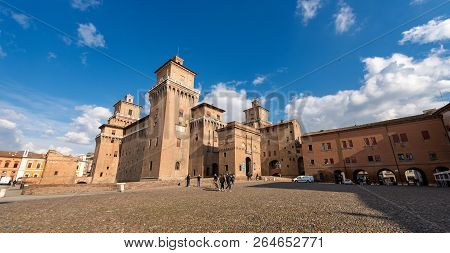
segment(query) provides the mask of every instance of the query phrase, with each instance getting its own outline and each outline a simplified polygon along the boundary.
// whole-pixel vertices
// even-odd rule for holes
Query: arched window
[[[4,167],[7,168],[9,167],[10,161],[6,161]]]
[[[180,170],[180,163],[178,160],[175,165],[175,170]]]

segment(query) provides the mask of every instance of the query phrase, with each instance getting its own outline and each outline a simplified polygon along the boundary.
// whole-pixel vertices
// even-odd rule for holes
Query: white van
[[[12,178],[10,177],[1,177],[0,180],[0,185],[8,185],[10,182]]]
[[[292,180],[293,182],[302,183],[313,183],[314,181],[314,177],[312,176],[299,176],[297,177]]]

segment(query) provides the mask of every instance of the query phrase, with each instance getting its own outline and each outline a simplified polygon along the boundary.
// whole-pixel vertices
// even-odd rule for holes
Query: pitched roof
[[[222,113],[226,111],[222,109],[210,104],[204,102],[202,103],[201,103],[191,108],[191,110],[194,110],[203,106],[205,106],[221,112],[222,112]]]

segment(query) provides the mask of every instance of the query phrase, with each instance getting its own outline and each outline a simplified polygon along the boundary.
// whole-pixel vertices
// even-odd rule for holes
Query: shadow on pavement
[[[309,191],[354,193],[360,199],[363,204],[372,209],[382,213],[386,216],[373,216],[356,212],[344,213],[342,214],[357,216],[367,216],[367,218],[388,219],[402,226],[412,232],[449,232],[450,230],[450,199],[450,188],[444,188],[407,186],[364,186],[354,185],[320,184],[316,183],[310,184],[303,184],[287,182],[274,182],[249,186],[247,187],[258,188],[285,189]]]

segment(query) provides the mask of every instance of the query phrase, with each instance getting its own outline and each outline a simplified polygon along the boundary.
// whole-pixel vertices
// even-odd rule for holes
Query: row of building
[[[0,179],[3,178],[8,179],[3,181],[22,181],[33,184],[71,184],[84,182],[87,183],[91,180],[90,175],[93,158],[93,153],[89,153],[85,155],[73,156],[62,154],[54,150],[50,150],[45,154],[39,154],[27,151],[20,151],[16,152],[10,151],[0,151]]]
[[[244,110],[245,118],[243,122],[223,122],[224,110],[208,103],[198,103],[200,92],[194,88],[195,72],[185,66],[182,58],[175,56],[155,71],[157,81],[148,93],[151,106],[148,116],[141,117],[142,107],[134,103],[134,97],[129,95],[115,104],[113,116],[100,127],[100,133],[96,137],[96,146],[92,161],[92,171],[88,174],[83,173],[77,180],[76,166],[80,171],[79,158],[67,157],[52,150],[45,156],[28,153],[8,156],[8,165],[17,167],[16,177],[36,177],[39,183],[98,183],[135,182],[149,179],[168,180],[180,180],[189,175],[194,176],[211,177],[215,174],[234,173],[237,178],[268,176],[294,177],[300,175],[309,175],[322,182],[343,182],[347,179],[357,182],[384,184],[414,184],[421,185],[436,184],[435,175],[450,170],[450,104],[436,110],[430,110],[418,115],[391,120],[337,129],[303,133],[301,125],[295,120],[286,120],[275,124],[269,121],[269,112],[255,99],[250,108]],[[31,157],[39,156],[40,162],[35,162],[29,167]]]

